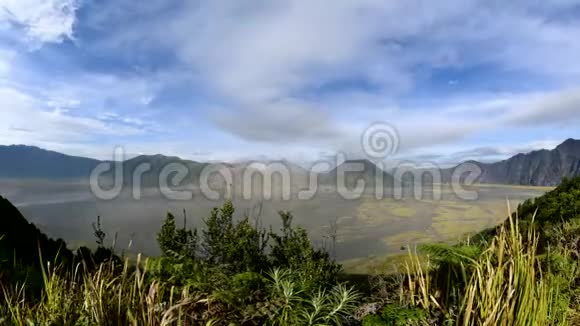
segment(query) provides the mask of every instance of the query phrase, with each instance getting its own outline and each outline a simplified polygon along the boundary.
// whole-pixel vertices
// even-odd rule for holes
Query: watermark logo
[[[382,122],[376,122],[364,130],[361,137],[361,146],[363,151],[369,158],[376,159],[384,159],[397,153],[399,149],[399,135],[396,129],[392,125]]]
[[[426,192],[431,194],[433,200],[440,200],[442,187],[450,188],[457,198],[464,200],[477,200],[477,193],[471,187],[483,173],[477,164],[469,163],[462,164],[454,169],[444,169],[431,162],[403,162],[386,170],[384,162],[397,154],[400,148],[400,138],[396,128],[388,123],[376,122],[361,132],[360,147],[367,159],[351,161],[346,153],[338,153],[332,158],[314,163],[309,169],[297,168],[285,161],[253,162],[241,165],[235,165],[223,163],[207,164],[193,168],[188,162],[176,160],[170,162],[156,163],[145,161],[138,164],[128,164],[122,147],[115,147],[112,161],[99,164],[92,172],[90,178],[90,188],[95,197],[102,200],[113,200],[129,189],[133,199],[140,200],[144,190],[152,188],[169,200],[179,201],[192,200],[195,193],[209,200],[231,199],[238,196],[245,200],[257,199],[262,200],[310,200],[321,192],[335,192],[346,200],[354,200],[371,194],[377,199],[388,197],[395,199],[403,199],[410,195],[414,199],[422,199]]]
[[[95,197],[102,200],[111,200],[117,198],[122,192],[124,176],[124,167],[123,162],[125,157],[123,148],[119,146],[116,146],[113,152],[113,160],[110,162],[103,162],[96,166],[91,173],[89,180],[91,190]],[[102,176],[106,174],[112,174],[113,177],[105,179]],[[109,181],[107,185],[102,185],[102,181],[108,181],[113,180],[112,185]],[[133,184],[133,189],[140,188],[140,184]],[[135,172],[142,169],[140,166]],[[134,192],[134,199],[136,196]]]

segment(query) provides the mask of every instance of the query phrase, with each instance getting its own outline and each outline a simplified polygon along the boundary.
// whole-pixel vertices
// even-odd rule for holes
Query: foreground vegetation
[[[580,203],[580,179],[564,181],[560,187],[537,199],[525,202],[502,224],[455,245],[433,244],[410,250],[402,272],[366,277],[345,275],[324,248],[314,248],[305,230],[292,225],[292,214],[281,211],[282,229],[277,231],[265,229],[249,217],[237,217],[230,201],[211,212],[202,229],[190,229],[169,213],[157,237],[163,256],[135,259],[115,255],[105,244],[105,236],[97,222],[94,227],[98,248],[95,252],[84,247],[72,253],[64,242],[49,239],[25,220],[13,206],[1,198],[0,250],[0,324],[13,325],[365,325],[571,325],[579,323],[580,301],[580,224],[577,213]]]

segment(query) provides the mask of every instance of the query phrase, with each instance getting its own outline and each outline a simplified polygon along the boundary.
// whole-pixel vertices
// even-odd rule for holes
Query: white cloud
[[[559,125],[570,125],[577,126],[580,121],[580,88],[565,89],[560,91],[540,94],[528,94],[511,104],[514,108],[507,118],[509,122],[515,125],[529,125],[533,126],[550,124]]]
[[[282,143],[297,142],[301,140],[312,143],[317,143],[341,136],[342,129],[334,120],[333,116],[313,104],[295,100],[281,100],[283,101],[258,102],[254,105],[249,105],[243,109],[229,110],[218,110],[211,114],[212,120],[220,127],[228,132],[248,140],[276,143]]]
[[[169,27],[163,26],[163,43],[168,43],[215,87],[226,95],[239,99],[272,99],[341,78],[362,78],[378,85],[382,90],[401,91],[413,86],[414,70],[419,64],[426,70],[447,67],[468,67],[484,63],[494,63],[506,69],[564,77],[580,77],[580,66],[575,63],[580,53],[580,22],[551,19],[549,13],[562,14],[570,7],[569,3],[555,3],[538,9],[532,4],[525,2],[501,5],[480,1],[373,1],[335,1],[331,3],[312,1],[262,2],[258,1],[234,2],[217,0],[193,4],[181,12]]]
[[[13,62],[17,55],[18,54],[14,51],[9,49],[0,48],[0,78],[4,78],[9,77],[13,70]]]
[[[408,80],[397,64],[398,60],[386,51],[382,53],[380,42],[384,9],[379,1],[334,1],[330,4],[325,2],[299,1],[277,2],[249,2],[210,1],[192,5],[170,25],[168,39],[172,41],[182,59],[200,70],[211,84],[225,95],[238,100],[271,100],[308,87],[315,87],[334,78],[348,78],[357,73],[392,86],[406,84]]]
[[[163,33],[151,33],[153,38],[163,35],[160,43],[173,48],[201,80],[226,99],[227,106],[232,108],[231,116],[215,119],[218,126],[231,133],[261,141],[284,141],[288,138],[298,140],[317,134],[328,125],[337,128],[333,120],[344,119],[344,112],[320,112],[328,99],[317,98],[317,89],[338,81],[369,84],[372,89],[360,92],[367,101],[358,103],[363,106],[374,106],[384,110],[373,97],[382,97],[385,102],[395,102],[399,94],[413,94],[419,66],[423,75],[436,69],[449,68],[468,69],[483,64],[492,64],[499,71],[536,75],[556,83],[568,84],[580,80],[580,66],[576,63],[580,54],[580,23],[551,18],[566,12],[575,2],[555,3],[539,6],[524,1],[511,4],[491,4],[481,1],[376,1],[372,0],[320,2],[306,1],[271,2],[251,1],[242,3],[218,0],[192,4],[184,9],[166,25],[162,25]],[[431,113],[430,121],[424,121],[426,116],[399,111],[402,128],[406,134],[405,138],[410,147],[418,146],[422,141],[420,136],[429,125],[450,126],[431,131],[430,142],[445,142],[484,130],[497,122],[493,119],[483,122],[473,120],[473,115],[486,115],[470,105],[486,106],[491,111],[504,110],[505,106],[489,98],[466,106],[472,117],[450,117],[446,110]],[[289,116],[288,125],[295,125],[297,115],[303,121],[318,121],[312,124],[306,123],[295,130],[275,122]],[[350,107],[351,120],[361,119],[357,108]],[[509,95],[510,105],[515,105],[515,96]],[[303,114],[304,107],[309,107],[310,116]],[[279,107],[278,102],[296,104]],[[130,31],[131,37],[135,39],[135,31]],[[304,97],[305,92],[314,96]]]
[[[56,97],[58,98],[53,98],[49,99],[46,103],[47,106],[56,110],[67,110],[73,108],[77,108],[80,106],[81,102],[80,100],[71,98],[60,98]]]
[[[154,100],[154,96],[150,95],[146,95],[139,98],[139,102],[144,105],[147,106]]]
[[[400,108],[392,107],[387,113],[371,109],[366,111],[370,114],[359,114],[356,119],[345,120],[353,127],[349,130],[341,130],[340,145],[332,148],[362,156],[359,140],[364,128],[369,126],[370,121],[385,121],[396,127],[400,138],[400,157],[408,157],[436,153],[440,156],[450,155],[444,159],[454,159],[463,160],[467,156],[477,157],[492,156],[496,158],[543,148],[552,148],[567,137],[580,137],[576,127],[580,121],[580,89],[567,89],[559,91],[526,93],[522,94],[501,94],[458,98],[442,104],[438,103]],[[489,139],[484,152],[478,149],[468,140],[482,136]],[[497,140],[492,136],[499,134],[514,138]],[[541,130],[549,130],[549,134],[545,135]],[[490,147],[496,152],[487,151]],[[562,133],[561,140],[556,139]],[[534,138],[535,140],[520,140]]]
[[[43,43],[59,43],[66,39],[74,39],[73,29],[75,22],[75,13],[79,4],[77,0],[0,0],[0,23],[11,25],[12,28],[22,30],[27,40],[37,46]]]
[[[96,118],[70,115],[66,110],[48,107],[45,102],[15,89],[0,87],[0,106],[11,109],[0,111],[0,143],[7,144],[35,144],[47,142],[54,143],[60,143],[86,141],[90,141],[100,136],[118,136],[118,137],[143,134],[143,130],[133,126],[100,120]]]

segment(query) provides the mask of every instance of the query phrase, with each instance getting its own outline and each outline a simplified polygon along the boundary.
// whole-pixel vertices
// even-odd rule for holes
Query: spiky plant
[[[340,284],[328,290],[322,289],[312,292],[306,284],[297,280],[293,279],[293,274],[287,270],[274,269],[269,275],[271,280],[271,287],[273,295],[271,299],[279,305],[269,321],[274,325],[341,325],[343,320],[348,316],[352,314],[357,307],[356,303],[360,298],[360,294],[353,289]]]

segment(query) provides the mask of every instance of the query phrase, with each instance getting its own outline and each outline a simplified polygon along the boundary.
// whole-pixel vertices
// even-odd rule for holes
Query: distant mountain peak
[[[348,160],[345,160],[342,164],[348,163],[361,164],[362,164],[366,167],[378,167],[377,164],[367,159],[352,159]]]
[[[381,171],[385,174],[390,174],[385,171],[381,169],[378,165],[371,161],[367,159],[349,159],[351,160],[346,160],[327,173],[328,174],[332,175],[336,175],[338,170],[343,166],[347,167],[346,166],[346,164],[358,164],[362,165],[362,171],[352,171],[349,173],[355,173],[362,172],[366,174],[374,174],[376,170],[377,171]]]
[[[40,148],[36,146],[31,145],[17,144],[13,144],[11,145],[10,145],[5,146],[11,148],[26,149],[33,149],[37,150],[48,151],[48,150]]]
[[[565,140],[561,145],[566,144],[576,143],[580,143],[580,140],[575,139],[571,138],[569,138]]]
[[[139,155],[128,160],[126,161],[135,161],[154,160],[182,160],[178,157],[174,156],[167,156],[160,154],[153,154],[149,155],[143,154],[144,155]]]
[[[460,164],[474,164],[479,165],[486,164],[475,160],[466,160],[468,161],[464,161],[464,162]]]
[[[573,138],[569,138],[555,148],[562,151],[562,149],[566,150],[570,149],[573,150],[577,149],[580,150],[580,140],[572,139]]]

